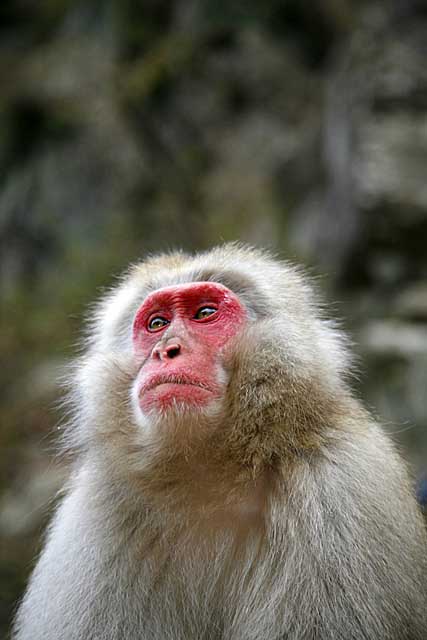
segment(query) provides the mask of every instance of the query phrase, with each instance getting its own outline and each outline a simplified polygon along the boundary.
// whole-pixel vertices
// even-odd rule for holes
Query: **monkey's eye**
[[[168,320],[160,316],[156,316],[151,319],[148,324],[148,330],[153,332],[158,331],[168,324],[170,324]]]
[[[202,320],[211,316],[217,312],[217,309],[213,307],[205,306],[206,307],[201,307],[196,313],[194,317],[194,318],[198,320]]]

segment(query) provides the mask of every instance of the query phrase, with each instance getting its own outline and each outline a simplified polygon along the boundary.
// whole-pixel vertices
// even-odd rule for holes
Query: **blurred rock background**
[[[59,383],[65,364],[74,356],[82,321],[91,302],[124,266],[148,253],[176,247],[193,250],[236,239],[271,248],[280,255],[306,263],[333,304],[331,314],[341,316],[361,361],[356,391],[384,422],[420,477],[427,466],[427,68],[427,6],[424,0],[300,0],[245,2],[241,0],[145,0],[141,3],[128,0],[2,0],[0,7],[0,457],[0,637],[6,635],[13,606],[22,591],[40,543],[40,537],[66,471],[54,459],[55,431],[62,418]]]

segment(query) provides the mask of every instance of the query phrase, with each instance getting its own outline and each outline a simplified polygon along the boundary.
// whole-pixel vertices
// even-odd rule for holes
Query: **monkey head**
[[[199,477],[213,468],[219,477],[240,477],[244,470],[253,475],[289,454],[294,460],[296,452],[309,454],[321,441],[323,427],[339,409],[337,397],[344,398],[346,388],[342,373],[347,367],[347,352],[339,331],[320,315],[316,298],[305,277],[294,267],[274,260],[265,253],[249,248],[228,245],[194,256],[177,253],[151,258],[131,268],[117,288],[102,300],[95,313],[86,354],[78,364],[72,395],[75,417],[73,428],[69,432],[72,446],[97,448],[109,457],[112,471],[123,468],[127,474],[156,466],[164,471],[171,483],[193,478],[195,467],[200,467]]]

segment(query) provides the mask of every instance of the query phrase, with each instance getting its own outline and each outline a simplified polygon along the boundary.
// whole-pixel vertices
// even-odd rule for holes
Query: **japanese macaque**
[[[180,253],[151,258],[133,267],[120,284],[97,308],[86,352],[74,370],[71,397],[73,417],[66,436],[66,446],[74,451],[74,467],[65,495],[51,523],[44,548],[18,612],[13,637],[19,640],[419,640],[427,638],[427,539],[405,466],[389,439],[352,393],[346,377],[351,366],[345,341],[336,327],[322,316],[315,295],[301,271],[251,248],[227,246],[191,257]]]

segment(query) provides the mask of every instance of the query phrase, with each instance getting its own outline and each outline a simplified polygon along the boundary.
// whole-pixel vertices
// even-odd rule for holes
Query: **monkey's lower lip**
[[[164,385],[181,386],[187,386],[199,388],[207,391],[211,391],[207,387],[201,384],[189,382],[164,381],[166,382],[161,382],[154,385],[147,390],[151,390],[157,387],[164,386]]]
[[[198,388],[203,390],[212,392],[212,389],[206,384],[201,381],[191,379],[190,377],[176,376],[170,375],[172,376],[162,376],[156,377],[141,387],[139,394],[144,394],[162,386],[186,387],[185,386]]]
[[[156,407],[166,408],[175,406],[177,402],[187,404],[194,406],[202,406],[211,400],[214,396],[213,390],[207,388],[203,385],[196,382],[182,381],[178,382],[174,381],[162,381],[152,385],[141,393],[139,398],[141,408],[145,410]]]

